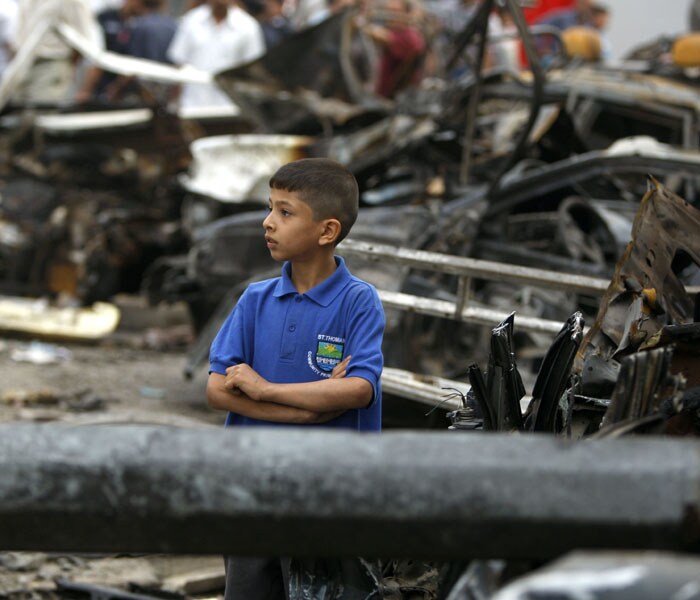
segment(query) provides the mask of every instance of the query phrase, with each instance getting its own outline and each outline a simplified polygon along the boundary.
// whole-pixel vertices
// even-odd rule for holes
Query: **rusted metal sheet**
[[[694,303],[686,292],[682,278],[684,268],[700,265],[700,250],[697,233],[700,229],[700,213],[681,198],[667,190],[656,181],[651,181],[649,191],[643,199],[636,219],[630,244],[618,264],[609,288],[602,300],[599,314],[582,346],[581,356],[595,352],[605,357],[628,354],[642,347],[659,333],[663,326],[669,323],[682,324],[692,322],[694,314]]]

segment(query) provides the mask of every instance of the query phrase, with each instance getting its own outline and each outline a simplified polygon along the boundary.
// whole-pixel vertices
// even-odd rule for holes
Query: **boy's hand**
[[[265,388],[270,383],[261,376],[248,365],[244,363],[241,363],[227,368],[224,385],[233,394],[244,394],[254,401],[263,401]],[[352,357],[348,356],[335,366],[331,373],[331,379],[338,379],[346,376],[347,367]]]
[[[225,387],[233,393],[243,393],[256,402],[263,400],[263,391],[268,382],[248,365],[243,363],[226,368]]]
[[[339,363],[334,367],[331,373],[331,379],[345,377],[347,367],[352,356],[350,355],[345,358]]]

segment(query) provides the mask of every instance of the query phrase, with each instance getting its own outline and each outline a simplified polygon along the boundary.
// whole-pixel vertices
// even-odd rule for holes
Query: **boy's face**
[[[266,243],[273,259],[279,261],[302,261],[314,258],[317,254],[321,247],[320,241],[324,231],[324,221],[315,221],[311,207],[299,198],[296,193],[278,189],[270,189],[270,212],[263,222]]]

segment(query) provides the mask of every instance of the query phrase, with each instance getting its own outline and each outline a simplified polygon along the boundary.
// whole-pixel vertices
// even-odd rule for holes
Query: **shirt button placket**
[[[298,310],[293,310],[292,315],[291,322],[288,328],[288,332],[295,332],[297,327],[296,323],[298,319]],[[302,294],[295,295],[295,302],[298,306],[302,302],[303,298]]]
[[[299,320],[301,307],[300,304],[304,298],[300,295],[296,295],[294,298],[294,304],[288,314],[285,326],[287,332],[284,336],[282,350],[282,358],[292,359],[295,353],[296,347],[296,335],[297,325]]]

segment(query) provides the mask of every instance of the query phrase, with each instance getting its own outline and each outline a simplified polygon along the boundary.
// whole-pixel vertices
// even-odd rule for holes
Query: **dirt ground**
[[[179,307],[147,309],[136,300],[123,301],[122,323],[114,334],[93,344],[40,340],[0,334],[0,422],[68,422],[78,424],[105,423],[130,423],[169,424],[193,427],[221,427],[224,415],[208,409],[205,398],[206,364],[189,381],[183,377],[183,368],[192,333],[185,312]],[[101,597],[119,598],[118,591],[156,597],[167,593],[168,598],[220,597],[223,589],[223,562],[219,556],[82,556],[0,551],[0,598],[67,598],[94,597],[98,588],[108,588]]]
[[[94,346],[65,343],[44,349],[59,352],[68,356],[50,364],[39,364],[15,360],[18,355],[32,350],[43,351],[36,343],[32,347],[25,341],[3,339],[0,344],[0,421],[27,420],[35,421],[64,420],[96,421],[123,420],[151,423],[178,423],[193,420],[211,424],[223,423],[223,416],[207,408],[205,396],[206,370],[189,381],[183,377],[184,350],[157,350],[102,343]]]
[[[156,423],[219,425],[223,423],[223,415],[208,409],[205,398],[206,364],[189,380],[183,376],[186,355],[193,336],[184,307],[169,307],[147,308],[132,300],[129,307],[122,301],[122,321],[114,334],[94,343],[77,343],[64,340],[40,340],[0,334],[0,420],[4,422],[19,420],[39,421],[66,420],[84,422],[122,421]]]

